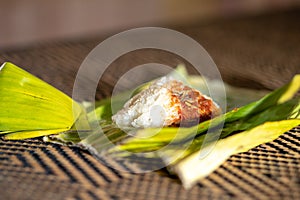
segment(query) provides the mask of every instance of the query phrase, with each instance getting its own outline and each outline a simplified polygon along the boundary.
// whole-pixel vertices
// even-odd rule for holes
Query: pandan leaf
[[[70,129],[83,111],[80,105],[63,93],[45,82],[18,67],[12,63],[6,62],[0,68],[0,132],[8,134],[3,138],[8,139],[22,139],[57,133],[63,131]]]

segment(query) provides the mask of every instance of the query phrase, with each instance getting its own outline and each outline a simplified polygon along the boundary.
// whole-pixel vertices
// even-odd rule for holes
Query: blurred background
[[[151,1],[141,0],[132,0],[128,1],[118,0],[113,1],[105,0],[98,1],[94,0],[85,1],[81,0],[47,0],[43,1],[37,0],[26,0],[22,1],[14,0],[0,0],[0,23],[1,27],[0,36],[0,49],[12,48],[25,46],[45,41],[86,38],[91,36],[111,34],[134,27],[149,26],[185,26],[202,23],[207,23],[216,20],[268,13],[298,8],[300,5],[300,0],[199,0],[191,0],[187,1],[179,0],[155,0]]]
[[[80,64],[94,47],[107,38],[122,31],[137,27],[153,26],[170,28],[181,32],[196,40],[207,50],[219,69],[224,81],[237,86],[263,89],[275,89],[290,80],[296,73],[300,73],[300,53],[300,0],[191,0],[187,1],[179,0],[132,0],[128,1],[120,0],[91,0],[87,1],[79,0],[0,0],[0,63],[8,61],[13,62],[57,87],[70,95],[74,79]],[[137,52],[132,52],[113,62],[111,67],[115,66],[114,75],[116,79],[127,69],[145,63],[159,63],[174,66],[182,62],[190,69],[194,68],[184,60],[176,56],[150,49]],[[107,81],[105,88],[113,84],[111,76],[106,75]],[[58,70],[67,74],[62,77]]]

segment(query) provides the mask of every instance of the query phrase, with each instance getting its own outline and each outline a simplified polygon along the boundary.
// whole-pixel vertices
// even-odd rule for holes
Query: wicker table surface
[[[121,172],[109,167],[106,163],[100,162],[87,152],[74,147],[68,147],[49,143],[45,143],[38,139],[22,141],[0,141],[0,199],[170,199],[300,199],[300,128],[295,128],[274,141],[257,147],[247,152],[233,156],[214,172],[190,190],[184,190],[176,177],[170,176],[163,170],[144,174],[133,174]],[[228,83],[239,86],[272,90],[288,82],[294,74],[300,73],[300,11],[292,11],[291,12],[226,21],[178,28],[176,29],[190,36],[201,43],[213,58],[219,68],[223,78]],[[10,61],[43,79],[68,94],[72,95],[72,88],[76,73],[81,63],[90,51],[106,37],[101,37],[77,41],[63,41],[44,43],[20,49],[13,49],[0,52],[0,63]],[[178,63],[178,58],[174,58],[166,53],[162,54],[150,49],[143,52],[134,52],[117,60],[113,65],[125,67],[149,62],[155,58],[170,65]],[[107,80],[107,89],[98,89],[97,98],[109,95],[110,81]]]

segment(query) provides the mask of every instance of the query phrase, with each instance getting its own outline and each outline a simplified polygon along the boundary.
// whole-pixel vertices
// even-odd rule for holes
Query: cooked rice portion
[[[154,127],[177,126],[191,126],[212,118],[220,114],[221,111],[218,105],[210,98],[202,94],[197,90],[190,87],[181,82],[170,77],[163,77],[152,84],[145,90],[136,95],[127,102],[122,109],[115,114],[111,119],[120,127],[130,127],[141,128]]]

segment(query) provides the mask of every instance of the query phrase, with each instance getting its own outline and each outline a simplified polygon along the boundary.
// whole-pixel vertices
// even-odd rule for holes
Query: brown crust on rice
[[[179,118],[173,119],[174,120],[171,126],[191,126],[210,119],[221,114],[221,109],[214,103],[212,99],[203,95],[197,90],[185,85],[181,82],[173,80],[169,83],[168,88],[171,92],[173,106],[177,106],[177,109]]]

